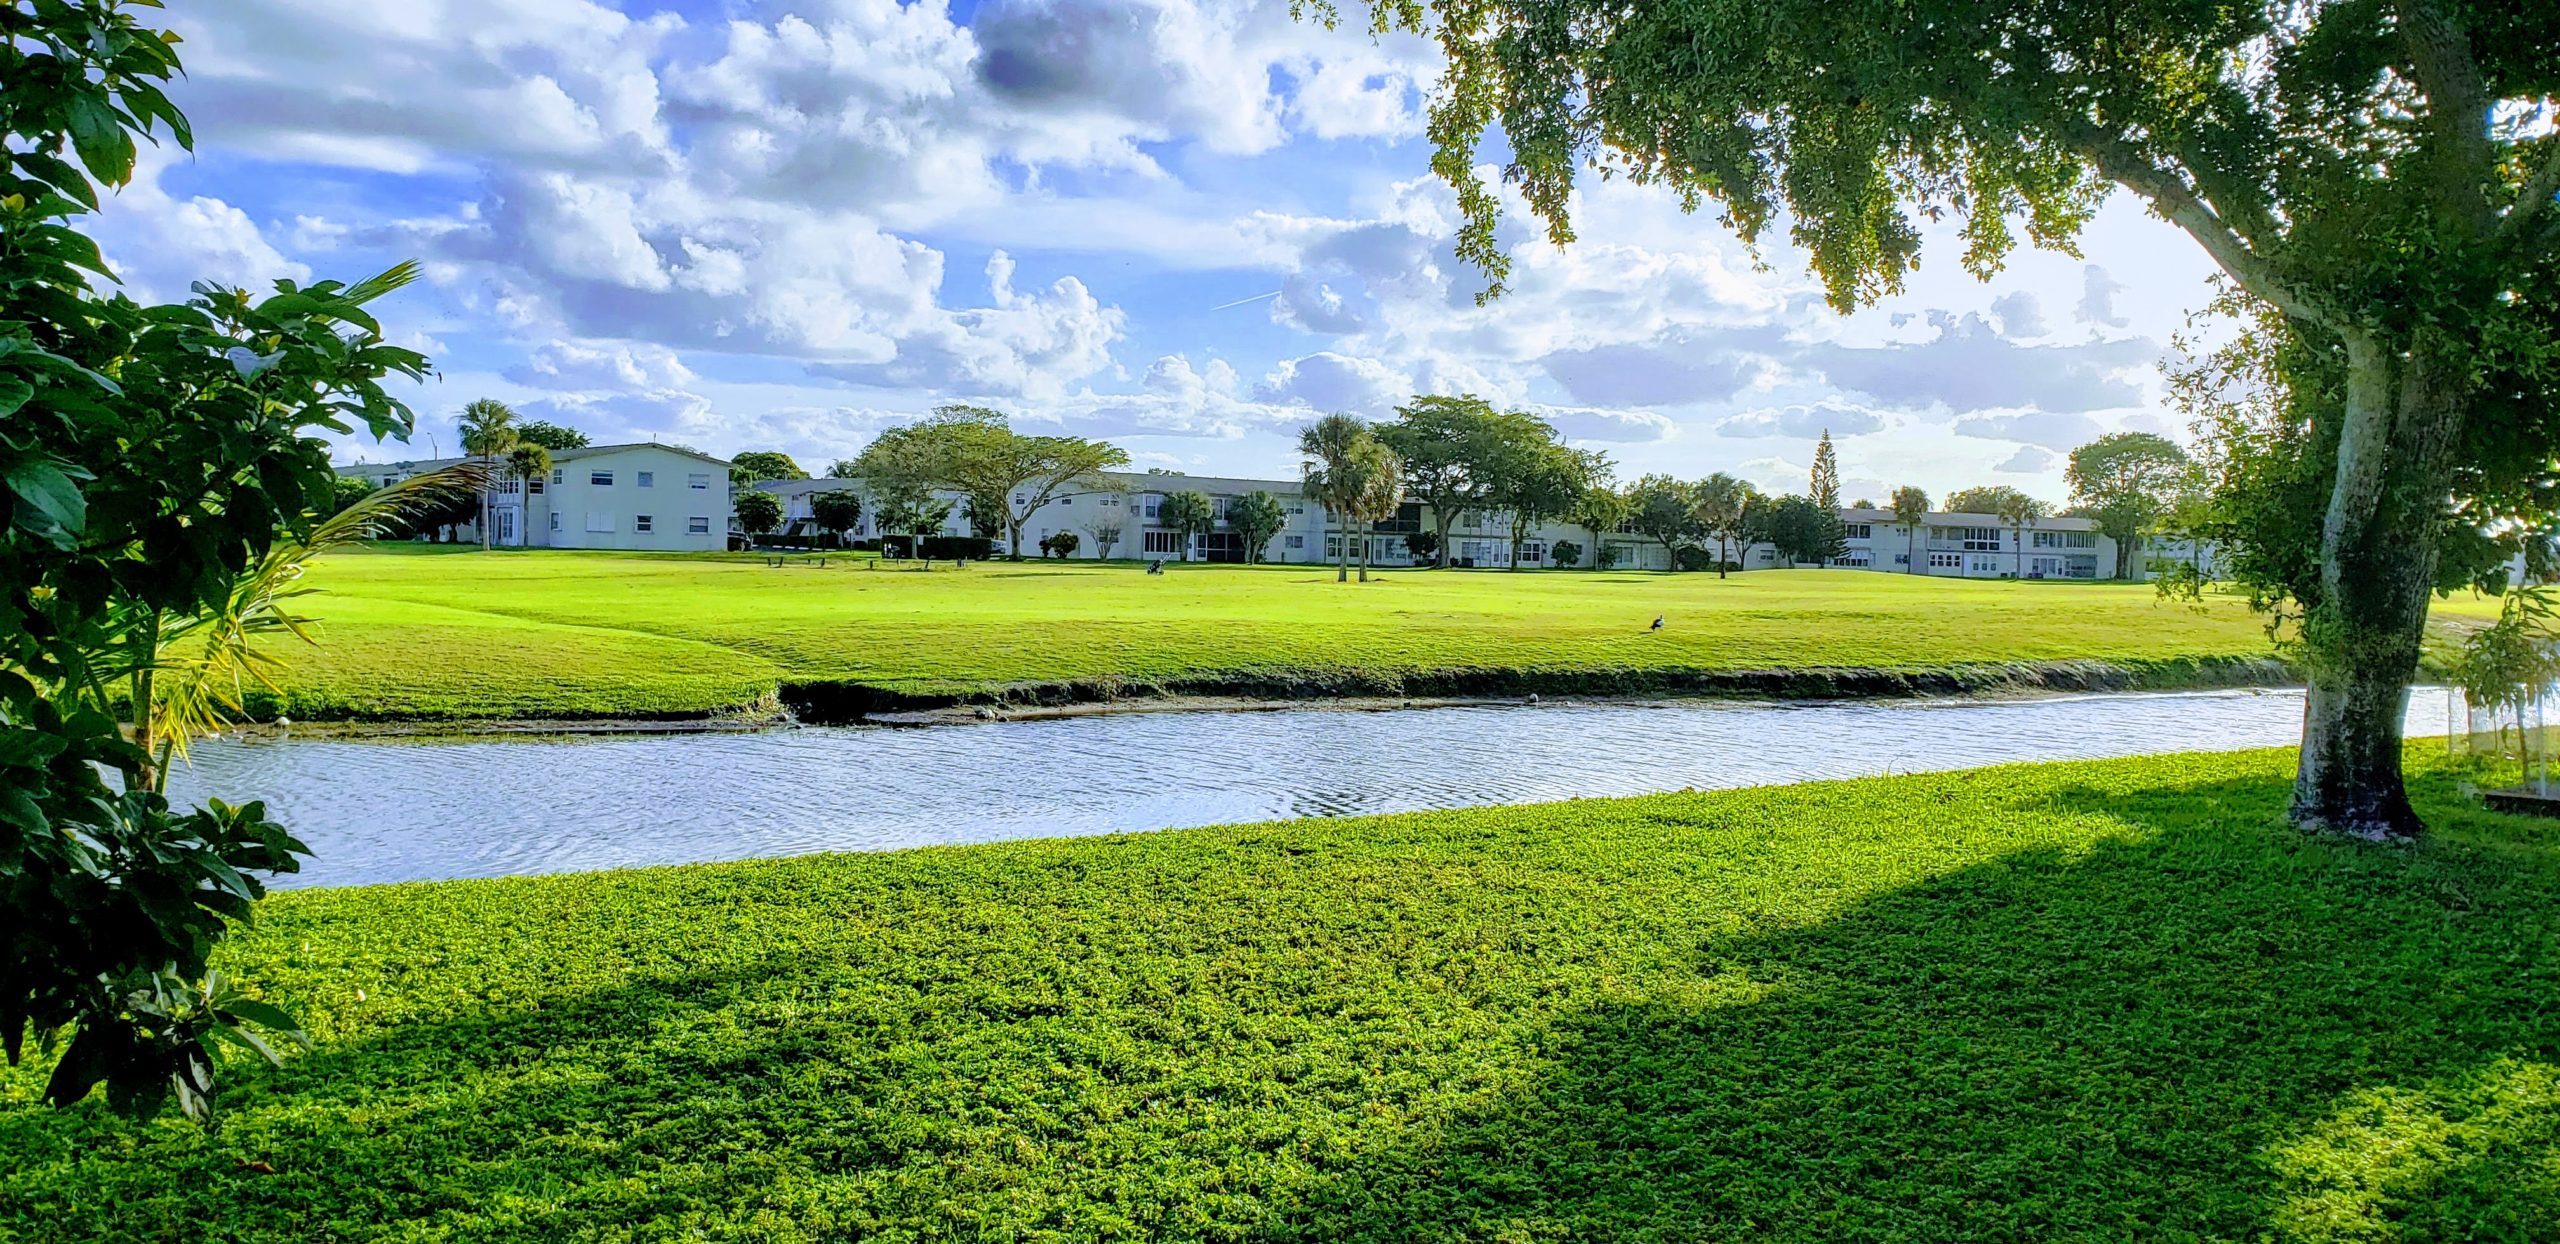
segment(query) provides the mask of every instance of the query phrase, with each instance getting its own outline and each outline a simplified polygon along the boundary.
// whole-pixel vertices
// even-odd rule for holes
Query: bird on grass
[[[1657,632],[1663,629],[1665,625],[1665,618],[1658,615],[1653,621],[1649,629]]]

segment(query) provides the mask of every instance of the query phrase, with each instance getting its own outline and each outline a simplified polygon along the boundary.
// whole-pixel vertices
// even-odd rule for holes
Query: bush
[[[1044,556],[1053,556],[1062,560],[1072,556],[1080,547],[1081,539],[1077,533],[1070,531],[1061,531],[1042,538],[1037,545]]]
[[[1567,540],[1561,540],[1554,543],[1550,550],[1553,563],[1559,567],[1569,568],[1577,564],[1581,559],[1583,549],[1578,543]]]
[[[988,538],[977,536],[949,536],[936,535],[923,537],[919,554],[924,559],[964,559],[983,560],[991,558],[994,541]]]
[[[1597,566],[1603,570],[1614,568],[1625,558],[1625,545],[1602,543],[1597,550]]]
[[[1676,550],[1674,564],[1674,569],[1682,571],[1702,571],[1715,569],[1717,564],[1716,559],[1707,549],[1684,547]]]

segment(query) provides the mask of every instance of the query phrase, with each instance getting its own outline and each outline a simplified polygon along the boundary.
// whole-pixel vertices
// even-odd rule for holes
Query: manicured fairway
[[[2042,766],[1751,791],[608,874],[283,895],[224,959],[306,1016],[320,1045],[279,1072],[242,1071],[220,1133],[32,1106],[42,1065],[0,1074],[0,1240],[1560,1240],[2547,1239],[2560,1217],[2560,830],[2472,810],[2442,774],[2417,783],[2437,837],[2415,849],[2316,843],[2275,826],[2288,758],[2247,754]]]
[[[1580,673],[1843,667],[1901,670],[2089,659],[2133,666],[2266,654],[2266,636],[2236,600],[2216,598],[2204,612],[2159,602],[2148,586],[1940,580],[1855,571],[1766,571],[1743,574],[1388,572],[1369,585],[1338,585],[1319,568],[1175,566],[1159,577],[1128,565],[993,563],[922,573],[847,561],[771,570],[754,558],[389,550],[333,556],[315,567],[302,608],[324,622],[324,649],[293,647],[282,709],[300,718],[661,715],[722,709],[753,700],[786,682],[852,683],[923,695],[1080,680],[1510,671]]]

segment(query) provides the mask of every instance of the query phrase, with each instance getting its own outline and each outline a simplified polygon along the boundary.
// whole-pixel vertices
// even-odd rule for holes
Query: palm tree
[[[1301,430],[1299,449],[1302,456],[1303,493],[1342,518],[1343,529],[1336,547],[1337,582],[1348,581],[1352,521],[1362,515],[1370,495],[1377,486],[1378,455],[1384,449],[1364,422],[1351,415],[1338,413],[1325,416]],[[1394,470],[1392,454],[1387,455],[1390,475]]]
[[[2024,529],[2051,515],[2051,507],[2039,500],[2013,489],[2000,498],[1997,513],[2001,520],[2011,526],[2014,534],[2013,567],[2013,578],[2023,578]]]
[[[490,487],[485,465],[465,462],[389,485],[316,522],[303,539],[282,539],[234,576],[220,607],[179,612],[138,607],[120,612],[114,619],[115,639],[95,667],[101,680],[127,679],[133,741],[146,758],[139,771],[144,788],[164,792],[171,762],[185,759],[191,740],[216,733],[244,711],[244,694],[252,682],[273,690],[271,674],[286,664],[262,639],[286,635],[316,644],[308,618],[289,612],[289,602],[315,589],[296,586],[310,560],[329,551],[376,537]]]
[[[517,481],[524,503],[520,510],[519,522],[526,524],[518,533],[519,544],[531,544],[530,500],[536,481],[549,472],[552,465],[551,453],[546,446],[521,440],[508,454],[508,469]]]
[[[1918,534],[1929,510],[1930,500],[1925,491],[1915,486],[1903,486],[1895,490],[1891,498],[1891,508],[1897,523],[1905,527],[1910,549],[1906,558],[1906,573],[1916,573],[1919,567],[1921,556],[1918,546]]]
[[[1354,513],[1361,521],[1360,582],[1367,583],[1373,529],[1376,521],[1395,515],[1403,496],[1402,462],[1389,447],[1373,438],[1359,450],[1359,470],[1363,485],[1352,500]]]
[[[494,495],[487,481],[495,478],[493,468],[496,459],[512,450],[518,442],[515,411],[497,399],[481,398],[467,404],[457,421],[463,453],[480,459],[484,469],[480,520],[478,524],[482,548],[485,552],[490,546],[490,521]]]

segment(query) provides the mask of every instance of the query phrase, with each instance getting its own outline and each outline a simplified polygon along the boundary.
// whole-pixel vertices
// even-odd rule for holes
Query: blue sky
[[[384,308],[395,335],[434,357],[439,377],[417,392],[417,448],[348,443],[347,460],[451,448],[453,413],[485,395],[609,439],[679,440],[716,453],[781,448],[814,469],[943,400],[1008,410],[1020,425],[1110,438],[1146,464],[1227,474],[1294,474],[1294,428],[1327,409],[1381,415],[1413,392],[1473,392],[1544,413],[1578,443],[1608,450],[1623,473],[1732,471],[1769,487],[1801,489],[1815,434],[1833,431],[1850,494],[2008,482],[2062,500],[2061,453],[2106,430],[2182,431],[2161,404],[2157,364],[2188,311],[2206,301],[2207,263],[2189,242],[2118,196],[2084,237],[2082,257],[2023,253],[1993,282],[1976,282],[1937,244],[1905,294],[1848,318],[1825,310],[1796,253],[1774,247],[1761,267],[1713,219],[1623,183],[1593,184],[1576,205],[1580,242],[1559,251],[1518,220],[1513,293],[1478,309],[1476,275],[1451,258],[1452,195],[1428,175],[1419,112],[1438,65],[1427,44],[1295,24],[1282,0],[987,0],[974,4],[830,0],[405,0],[394,6],[319,0],[175,4],[189,76],[173,93],[199,134],[196,154],[158,153],[107,212],[101,239],[138,297],[181,298],[189,281],[362,276],[404,256],[424,260],[430,279]]]

